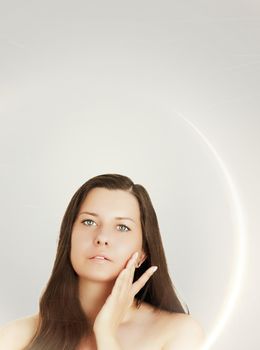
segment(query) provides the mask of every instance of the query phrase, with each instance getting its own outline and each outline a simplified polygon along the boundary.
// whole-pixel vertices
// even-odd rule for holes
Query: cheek
[[[71,240],[71,245],[73,245],[77,250],[86,246],[89,240],[89,235],[85,234],[87,233],[81,230],[77,230],[72,233]]]
[[[79,234],[75,233],[74,233],[71,238],[71,252],[70,254],[72,263],[76,263],[80,261],[80,260],[84,258],[84,256],[86,249],[86,243],[87,245],[86,239],[83,239],[83,236]]]
[[[131,237],[133,238],[128,242],[128,247],[129,251],[134,251],[132,252],[140,250],[142,247],[142,238],[138,236],[138,238],[136,235],[135,237]]]
[[[119,256],[122,263],[123,264],[127,263],[128,261],[136,251],[138,251],[140,252],[142,247],[141,246],[141,242],[140,244],[136,242],[129,242],[128,244],[122,245],[118,247],[118,256]]]

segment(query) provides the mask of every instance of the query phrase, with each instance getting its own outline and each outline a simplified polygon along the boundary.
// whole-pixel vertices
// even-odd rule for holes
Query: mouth
[[[110,260],[107,256],[101,255],[97,255],[90,258],[91,259],[102,260],[106,260],[110,261]]]
[[[111,261],[107,258],[103,257],[93,257],[89,259],[93,262],[101,263],[105,263]]]

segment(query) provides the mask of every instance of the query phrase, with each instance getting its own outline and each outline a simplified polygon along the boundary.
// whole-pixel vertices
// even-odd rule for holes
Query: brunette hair
[[[169,275],[158,223],[156,214],[147,191],[142,185],[133,183],[129,177],[118,174],[103,174],[94,177],[85,182],[75,193],[69,203],[62,220],[56,256],[51,275],[39,302],[39,320],[35,334],[31,341],[23,350],[75,350],[82,338],[87,336],[93,331],[89,321],[82,308],[78,296],[78,276],[74,270],[70,260],[71,240],[72,228],[82,203],[91,189],[98,187],[114,190],[118,189],[127,191],[136,197],[139,204],[142,233],[142,247],[147,257],[140,267],[135,270],[134,281],[138,279],[151,265],[155,265],[159,268],[135,296],[137,308],[144,301],[159,309],[173,312],[190,314],[188,307],[186,313],[176,293],[176,289],[173,284]]]

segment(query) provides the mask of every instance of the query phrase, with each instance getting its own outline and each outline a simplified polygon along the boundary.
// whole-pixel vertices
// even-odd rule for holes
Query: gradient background
[[[260,284],[258,270],[260,182],[259,150],[260,122],[259,117],[260,3],[256,1],[177,1],[44,1],[8,1],[0,5],[0,38],[1,42],[0,69],[1,118],[0,141],[1,209],[0,234],[0,324],[37,312],[39,297],[50,275],[55,256],[60,224],[69,201],[76,190],[91,177],[103,173],[120,173],[143,185],[150,194],[158,219],[171,276],[182,301],[187,304],[191,312],[201,323],[207,333],[211,331],[231,287],[231,277],[237,258],[234,208],[228,185],[219,164],[207,145],[182,117],[190,121],[207,137],[227,167],[241,198],[247,220],[248,240],[246,270],[238,299],[225,327],[213,346],[213,350],[248,349],[257,350],[260,344],[258,299]]]

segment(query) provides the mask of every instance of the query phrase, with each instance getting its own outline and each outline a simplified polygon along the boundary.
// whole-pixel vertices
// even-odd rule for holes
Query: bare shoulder
[[[26,346],[30,341],[34,335],[36,331],[39,317],[38,318],[38,314],[34,314],[28,316],[11,321],[4,325],[0,329],[0,349],[16,350],[20,350]]]
[[[204,330],[198,320],[192,316],[188,314],[180,313],[170,313],[166,312],[164,315],[164,322],[167,322],[165,342],[162,350],[199,350],[201,347],[205,339],[205,334]]]

